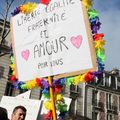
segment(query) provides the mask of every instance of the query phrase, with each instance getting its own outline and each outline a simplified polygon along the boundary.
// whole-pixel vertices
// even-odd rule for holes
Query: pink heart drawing
[[[81,46],[82,42],[82,36],[80,35],[76,36],[78,37],[73,37],[75,36],[71,37],[71,43],[77,48],[79,48]]]
[[[24,50],[26,51],[22,51],[21,54],[22,58],[26,60],[27,61],[29,57],[30,53],[30,51],[28,50]]]

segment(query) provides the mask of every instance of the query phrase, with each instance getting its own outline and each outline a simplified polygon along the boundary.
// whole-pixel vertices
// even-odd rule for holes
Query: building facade
[[[3,43],[3,45],[1,45],[2,37],[1,37],[3,30],[3,26],[4,22],[1,18],[0,21],[0,100],[1,98],[5,93],[6,86],[8,78],[8,74],[9,70],[10,61],[8,52],[10,51],[10,43],[9,45],[10,38],[10,34],[6,37]],[[9,22],[6,22],[6,26],[5,31],[6,32],[9,30],[10,26]]]
[[[96,79],[94,82],[90,83],[85,83],[81,84],[78,86],[72,86],[70,89],[70,96],[72,99],[72,103],[70,109],[70,116],[71,114],[74,118],[72,119],[79,120],[120,120],[120,78],[119,73],[116,69],[117,72],[113,73],[109,72],[105,72],[100,80]],[[77,117],[74,117],[75,116]]]

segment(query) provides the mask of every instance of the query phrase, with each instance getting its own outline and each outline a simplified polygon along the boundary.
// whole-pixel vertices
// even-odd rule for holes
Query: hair
[[[8,116],[7,111],[5,108],[0,107],[0,120],[8,120]]]
[[[22,109],[26,114],[27,109],[23,106],[19,105],[20,106],[16,106],[13,110],[14,115],[18,109]]]

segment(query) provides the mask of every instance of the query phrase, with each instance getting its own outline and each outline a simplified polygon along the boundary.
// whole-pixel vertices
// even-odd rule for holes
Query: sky
[[[100,22],[102,23],[100,32],[104,33],[105,36],[104,39],[106,41],[105,50],[106,59],[105,64],[105,70],[112,70],[114,68],[120,69],[120,53],[119,55],[120,47],[120,37],[119,39],[120,33],[120,0],[94,0],[94,4],[93,7],[97,10],[99,14]]]
[[[93,8],[94,8],[98,11],[100,20],[101,24],[102,23],[100,31],[102,34],[103,32],[105,36],[104,39],[106,41],[105,50],[106,59],[105,64],[105,70],[112,70],[114,68],[120,69],[120,57],[119,53],[120,49],[120,37],[119,39],[120,33],[120,14],[119,16],[120,12],[120,0],[94,0],[93,3],[94,1]],[[4,4],[5,0],[1,0],[0,5],[0,9]],[[20,1],[22,0],[16,0],[16,2]],[[32,0],[26,0],[29,1],[34,1]],[[37,1],[39,0],[35,0]],[[14,7],[16,7],[15,5]]]

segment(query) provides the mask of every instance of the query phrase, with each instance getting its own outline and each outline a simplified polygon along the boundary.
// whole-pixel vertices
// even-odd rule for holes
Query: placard
[[[16,68],[17,77],[21,81],[26,81],[31,80],[37,77],[41,77],[54,76],[58,75],[60,77],[64,77],[72,75],[75,75],[86,72],[90,70],[96,70],[96,59],[90,28],[88,19],[87,14],[85,8],[83,11],[83,6],[80,0],[51,0],[50,4],[46,6],[46,5],[39,4],[35,10],[30,14],[26,15],[21,13],[13,17],[12,17],[11,21],[12,41],[14,53]]]
[[[16,96],[18,98],[22,98],[29,99],[31,94],[31,90],[27,90],[29,91],[23,93]]]
[[[39,113],[39,109],[41,104],[41,101],[40,100],[36,100],[21,98],[13,97],[3,96],[1,100],[0,106],[6,108],[8,112],[8,118],[11,119],[11,117],[13,110],[16,106],[20,105],[24,106],[27,110],[26,119],[24,120],[36,120]]]

